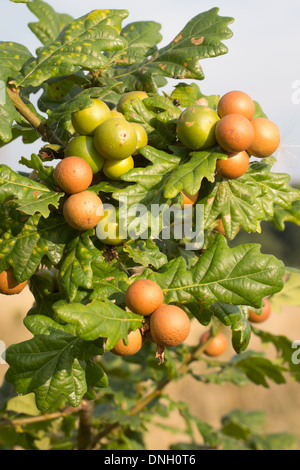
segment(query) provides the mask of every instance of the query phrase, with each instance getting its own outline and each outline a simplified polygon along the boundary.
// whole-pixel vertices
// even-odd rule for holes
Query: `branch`
[[[28,122],[45,140],[52,144],[56,144],[61,146],[65,146],[65,143],[58,138],[55,133],[44,124],[39,117],[34,114],[22,100],[19,95],[18,91],[11,89],[7,86],[6,90],[16,109]]]
[[[75,408],[70,406],[65,408],[64,410],[46,414],[43,414],[36,416],[24,418],[14,419],[13,420],[5,419],[0,420],[0,428],[13,426],[14,427],[19,427],[34,423],[40,422],[57,419],[71,414],[77,413],[82,409],[80,404],[79,407]]]
[[[78,442],[77,446],[78,450],[85,450],[89,448],[91,442],[92,432],[92,425],[94,406],[94,402],[89,402],[83,399],[81,403],[81,408],[79,412],[79,421],[78,438]]]
[[[136,415],[146,406],[150,403],[156,398],[161,396],[166,386],[171,382],[173,378],[166,378],[158,383],[155,389],[136,403],[131,409],[128,414],[130,416]],[[182,374],[186,372],[189,366],[192,362],[196,361],[213,339],[211,336],[206,342],[198,346],[193,352],[188,355],[185,360],[181,365],[178,370],[178,374]],[[91,450],[94,449],[97,444],[105,437],[111,432],[115,431],[120,425],[117,421],[116,423],[111,423],[106,425],[103,430],[98,433],[91,441],[91,446],[87,449]]]

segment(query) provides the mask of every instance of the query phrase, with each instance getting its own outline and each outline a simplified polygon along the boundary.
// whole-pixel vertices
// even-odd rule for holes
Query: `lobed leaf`
[[[32,317],[28,317],[26,322],[30,330],[32,324],[37,334],[31,339],[9,347],[6,352],[6,359],[10,366],[6,376],[6,380],[14,384],[16,392],[21,395],[35,392],[37,406],[39,410],[46,410],[56,402],[63,394],[71,406],[78,406],[87,390],[86,374],[92,374],[88,368],[89,358],[87,352],[86,343],[69,332],[67,327],[65,328],[46,317],[36,315]],[[106,381],[103,373],[101,378],[98,373],[97,380],[92,380],[93,384],[108,386]],[[36,329],[39,318],[43,329]]]
[[[91,265],[92,263],[91,248],[93,251],[94,247],[89,237],[89,232],[85,232],[79,234],[68,243],[65,248],[63,260],[60,264],[60,269],[59,273],[60,279],[60,283],[62,290],[69,300],[73,300],[76,296],[78,287],[82,287],[89,290],[92,286],[93,273]]]
[[[32,179],[23,176],[15,172],[9,167],[6,165],[0,165],[0,202],[3,202],[9,199],[13,199],[17,206],[17,210],[29,215],[33,215],[38,212],[46,218],[49,216],[50,212],[49,205],[58,208],[60,199],[64,194],[50,190],[45,186]],[[36,158],[32,157],[35,161],[34,166],[40,165]],[[43,170],[43,175],[47,174],[47,170]]]
[[[92,98],[104,99],[107,94],[116,84],[115,85],[99,88],[101,87],[93,87],[82,91],[80,88],[77,94],[73,93],[71,97],[69,96],[66,97],[61,104],[57,105],[51,109],[47,109],[49,119],[55,121],[64,117],[70,117],[72,113],[82,109],[85,109],[93,104]]]
[[[51,190],[57,190],[57,185],[53,177],[54,167],[45,167],[42,160],[39,156],[35,154],[31,154],[30,160],[23,157],[20,159],[19,163],[35,171],[38,178],[41,181]]]
[[[175,143],[176,131],[176,123],[181,111],[175,106],[172,103],[169,99],[161,97],[151,97],[143,100],[137,99],[127,103],[124,103],[124,115],[129,122],[134,122],[143,126],[147,132],[149,144],[158,149],[168,150],[169,145]]]
[[[288,369],[290,373],[294,380],[298,382],[300,381],[300,376],[299,369],[298,360],[294,361],[293,354],[294,351],[292,341],[283,335],[275,335],[270,332],[261,330],[252,326],[252,330],[255,335],[260,338],[263,344],[272,344],[276,350],[278,362]],[[298,356],[297,351],[295,351],[295,355]]]
[[[165,191],[164,193],[166,198],[174,198],[179,192],[183,190],[192,195],[196,194],[200,189],[203,179],[205,178],[209,181],[214,182],[215,178],[215,169],[217,160],[227,158],[227,156],[216,148],[212,148],[207,150],[190,153],[191,157],[188,162],[179,165],[168,178],[165,185]]]
[[[237,357],[234,361],[235,366],[239,368],[244,371],[249,380],[257,385],[261,385],[266,388],[270,388],[267,379],[269,379],[277,384],[282,384],[286,383],[283,373],[285,370],[282,366],[275,363],[268,359],[256,354],[252,354],[251,351],[247,351],[247,353],[243,353]]]
[[[27,316],[33,316],[39,319],[38,322],[39,327],[41,322],[40,323],[39,315],[51,318],[55,320],[55,313],[53,309],[53,305],[58,301],[62,299],[62,293],[58,291],[58,289],[53,292],[53,283],[48,279],[40,275],[31,275],[29,286],[35,300],[34,304],[30,310],[28,311]]]
[[[109,67],[110,63],[109,59],[104,54],[105,51],[116,50],[126,47],[127,41],[120,36],[121,21],[128,16],[127,10],[94,10],[88,14],[69,23],[61,32],[55,41],[47,45],[38,51],[38,56],[27,63],[22,70],[22,75],[17,79],[18,86],[25,86],[30,84],[33,86],[39,86],[45,81],[53,77],[62,76],[75,72],[78,66],[86,70],[96,69]]]
[[[194,379],[200,382],[207,384],[211,384],[223,385],[227,383],[231,383],[235,385],[241,387],[249,384],[250,382],[243,371],[233,366],[228,364],[224,365],[220,365],[219,370],[205,374],[198,375],[193,373],[192,375]]]
[[[300,200],[295,200],[292,204],[290,208],[283,208],[275,204],[273,216],[269,219],[274,225],[277,230],[283,231],[285,228],[285,223],[290,222],[300,226]]]
[[[276,204],[281,207],[290,209],[291,203],[300,199],[300,190],[289,186],[290,175],[282,173],[274,173],[270,171],[270,165],[263,163],[255,163],[251,165],[249,171],[240,179],[247,184],[249,180],[252,180],[255,185],[261,190],[261,196],[258,200],[258,202],[267,216],[273,216],[274,212],[274,205]]]
[[[57,265],[63,256],[64,250],[67,242],[74,237],[74,230],[67,224],[62,216],[58,214],[51,214],[46,220],[39,214],[29,217],[24,217],[24,214],[12,208],[5,209],[2,205],[0,212],[0,272],[7,270],[11,265],[14,269],[14,275],[20,283],[30,278],[35,272],[44,257],[48,258],[53,265]]]
[[[289,272],[288,273],[288,269],[284,278],[284,287],[276,296],[272,296],[270,299],[272,311],[278,312],[282,312],[283,306],[293,306],[300,307],[299,289],[300,281],[300,272],[297,270]]]
[[[126,173],[122,178],[123,181],[135,183],[128,186],[123,189],[114,191],[112,195],[114,199],[127,204],[129,211],[127,221],[128,225],[136,220],[136,211],[139,211],[139,204],[143,205],[143,210],[146,210],[148,214],[148,223],[150,223],[152,217],[158,220],[161,216],[163,209],[169,206],[171,201],[164,197],[164,183],[168,175],[178,164],[180,159],[174,156],[158,150],[150,146],[146,146],[140,149],[141,154],[152,163],[144,168],[135,168]],[[156,215],[150,212],[153,205],[162,206],[162,211]],[[147,231],[148,224],[145,227]]]
[[[169,97],[174,100],[178,100],[181,108],[186,108],[193,105],[197,104],[201,104],[206,105],[213,109],[217,110],[217,105],[221,95],[212,95],[208,96],[203,94],[200,90],[199,86],[195,83],[188,84],[181,82],[174,86],[174,89]]]
[[[159,50],[145,63],[144,67],[152,72],[160,73],[167,77],[179,79],[180,78],[196,79],[200,80],[204,78],[203,72],[199,62],[200,60],[218,56],[227,53],[228,49],[222,42],[224,39],[228,39],[233,35],[227,24],[233,23],[233,18],[223,17],[218,16],[219,8],[213,8],[210,10],[200,14],[191,19],[179,34],[173,40],[170,44]]]
[[[21,70],[23,65],[29,60],[32,59],[32,55],[26,46],[18,43],[6,41],[0,41],[0,66],[5,67],[10,70],[11,74],[15,74]]]
[[[219,303],[214,303],[211,308],[213,314],[224,324],[231,327],[232,331],[232,345],[236,353],[240,354],[241,352],[246,350],[249,344],[251,336],[251,328],[247,320],[243,315],[239,307],[230,305],[227,305]]]
[[[72,21],[72,17],[68,15],[63,16],[55,12],[55,11],[50,5],[45,2],[41,0],[33,0],[28,3],[28,7],[30,11],[38,17],[39,21],[35,23],[31,22],[28,25],[31,30],[44,45],[50,44],[52,42],[56,39],[65,23]]]
[[[247,244],[238,246],[234,248],[229,248],[223,236],[219,235],[211,246],[200,256],[198,261],[190,270],[186,270],[186,263],[182,257],[171,261],[156,273],[146,270],[143,274],[158,283],[164,291],[166,303],[174,302],[187,303],[199,302],[206,308],[217,302],[235,305],[248,305],[261,308],[263,297],[282,290],[283,284],[283,276],[285,271],[283,263],[270,255],[260,254],[260,246],[255,244]]]
[[[6,88],[6,84],[8,79],[12,73],[10,69],[5,66],[0,64],[0,140],[2,145],[7,143],[11,141],[13,137],[13,132],[12,128],[13,122],[18,118],[18,114],[11,100],[8,95]]]
[[[258,450],[269,451],[271,450],[276,451],[296,450],[297,446],[297,440],[295,436],[291,434],[286,432],[281,432],[283,433],[278,433],[270,434],[263,436],[262,435],[258,436],[252,436],[252,446],[254,450]]]
[[[160,251],[158,247],[153,240],[149,239],[146,240],[138,240],[127,242],[123,247],[123,251],[127,253],[132,260],[136,263],[146,267],[151,265],[155,268],[158,269],[169,261],[166,255]]]
[[[129,329],[134,330],[142,326],[142,317],[126,311],[120,308],[112,302],[106,301],[95,300],[90,303],[85,305],[80,303],[76,303],[68,304],[64,302],[58,302],[54,308],[58,316],[63,320],[76,326],[76,334],[79,338],[90,341],[100,338],[106,338],[106,350],[112,349],[121,338],[126,338],[128,334]]]
[[[86,231],[73,238],[66,246],[64,252],[64,256],[59,266],[60,285],[63,292],[67,299],[71,301],[75,300],[79,289],[82,293],[83,290],[97,292],[97,296],[91,298],[97,298],[100,294],[99,290],[96,290],[98,285],[103,289],[106,284],[112,287],[121,280],[127,280],[127,275],[123,272],[118,270],[116,263],[107,263],[101,252],[94,244],[90,237],[94,231]]]
[[[239,178],[231,180],[216,179],[214,183],[203,184],[197,204],[204,204],[205,228],[211,228],[217,219],[222,219],[226,235],[229,239],[233,239],[241,227],[248,232],[260,231],[260,220],[268,220],[273,215],[275,204],[285,208],[289,208],[292,202],[299,199],[300,191],[287,185],[291,176],[284,174],[270,172],[270,166],[265,163],[256,163],[251,165],[247,172]]]
[[[119,66],[125,65],[126,66],[141,62],[150,55],[156,51],[156,46],[162,39],[160,32],[161,26],[159,23],[152,21],[136,21],[138,22],[129,23],[122,29],[121,36],[125,38],[127,42],[127,46],[125,50],[121,52],[111,53],[110,56],[113,63]]]

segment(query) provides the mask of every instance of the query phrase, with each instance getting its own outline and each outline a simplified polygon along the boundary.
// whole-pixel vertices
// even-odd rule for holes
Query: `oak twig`
[[[94,408],[94,402],[90,401],[82,400],[81,404],[81,408],[79,412],[79,419],[78,440],[78,444],[77,446],[78,450],[85,450],[89,448],[91,442],[92,434],[92,424]]]
[[[6,90],[16,109],[28,122],[45,140],[52,144],[56,144],[61,146],[65,146],[65,143],[59,139],[56,135],[49,127],[45,125],[39,117],[34,114],[22,100],[17,90],[7,87]]]
[[[52,420],[64,417],[68,415],[74,414],[79,412],[81,408],[81,404],[76,408],[71,406],[65,407],[62,411],[58,411],[50,413],[47,413],[35,416],[32,416],[24,418],[17,418],[12,420],[4,418],[0,420],[0,428],[9,426],[20,427],[30,424]]]

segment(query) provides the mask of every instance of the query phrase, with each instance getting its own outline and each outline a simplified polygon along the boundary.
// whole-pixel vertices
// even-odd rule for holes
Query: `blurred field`
[[[300,444],[300,384],[291,382],[280,386],[270,384],[270,389],[252,385],[240,388],[230,385],[217,386],[200,384],[188,377],[178,382],[170,384],[166,390],[172,398],[190,403],[193,413],[215,427],[219,427],[221,417],[233,409],[260,410],[267,412],[266,422],[264,428],[265,432],[272,433],[287,431],[297,436],[298,441]],[[18,296],[6,296],[0,295],[0,339],[7,345],[29,339],[31,335],[24,326],[22,320],[34,301],[28,287]],[[285,307],[280,314],[274,313],[268,321],[259,327],[273,333],[286,335],[292,340],[300,339],[300,308]],[[188,441],[183,431],[175,435],[162,430],[154,424],[148,431],[146,438],[148,450],[163,450],[168,449],[171,443]],[[188,342],[193,344],[197,341],[204,328],[195,321]],[[170,419],[172,425],[177,424],[179,430],[184,429],[182,418],[175,411]],[[261,349],[260,342],[254,337],[251,341],[249,348],[257,350]],[[0,385],[8,366],[0,363]],[[231,348],[223,357],[228,360],[234,352]],[[274,356],[274,349],[270,347],[266,350],[269,357]],[[203,372],[203,365],[198,364],[194,371]],[[164,425],[169,423],[164,420]]]

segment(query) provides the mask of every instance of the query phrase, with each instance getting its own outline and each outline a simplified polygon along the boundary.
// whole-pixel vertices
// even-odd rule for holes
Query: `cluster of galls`
[[[144,92],[128,92],[120,98],[116,108],[112,110],[101,99],[93,99],[93,104],[86,108],[72,113],[71,118],[72,124],[78,135],[71,139],[64,151],[64,158],[56,167],[54,171],[54,178],[57,185],[68,196],[63,206],[63,214],[68,224],[77,230],[87,230],[96,226],[104,215],[102,201],[98,196],[88,189],[92,182],[95,175],[101,172],[110,180],[115,181],[120,180],[122,175],[134,168],[134,161],[133,157],[139,153],[139,149],[148,144],[148,136],[143,126],[137,123],[128,122],[123,113],[123,106],[125,102],[129,102],[137,98],[145,99],[148,95]]]
[[[249,95],[241,91],[231,91],[222,96],[218,103],[216,111],[204,105],[196,105],[188,107],[180,115],[177,125],[177,134],[179,139],[186,147],[196,151],[205,150],[217,144],[229,158],[217,160],[216,169],[216,174],[225,179],[234,179],[240,177],[247,171],[249,164],[249,156],[264,158],[273,154],[277,149],[280,143],[280,132],[277,125],[265,117],[253,118],[255,111],[255,103]]]
[[[132,283],[127,290],[125,296],[125,303],[127,308],[132,312],[144,317],[144,327],[129,332],[125,343],[123,339],[120,339],[111,352],[119,356],[131,356],[139,352],[145,342],[150,341],[157,345],[156,356],[161,364],[164,360],[164,354],[165,348],[177,346],[181,344],[188,338],[190,331],[190,320],[188,316],[182,309],[175,305],[168,305],[164,304],[164,295],[162,289],[156,282],[146,279],[140,279]],[[224,333],[220,332],[214,335],[210,330],[206,330],[202,335],[200,339],[200,345],[207,356],[216,357],[225,353],[228,348],[228,343],[227,338]],[[269,317],[271,313],[271,304],[267,297],[263,299],[264,304],[259,315],[249,308],[248,314],[248,320],[252,323],[260,323],[266,321]]]
[[[217,144],[221,150],[228,158],[216,160],[215,174],[221,178],[229,180],[241,177],[248,169],[251,156],[258,158],[265,158],[272,155],[280,145],[280,132],[278,126],[270,120],[264,117],[254,118],[255,110],[255,103],[249,95],[241,91],[230,91],[222,96],[218,103],[216,111],[205,104],[202,99],[201,104],[193,105],[185,109],[178,118],[177,127],[177,136],[180,142],[188,148],[194,151],[207,150]],[[194,195],[185,194],[184,204],[194,204],[198,197],[199,191]],[[218,219],[214,230],[225,235],[225,231],[222,220]]]

